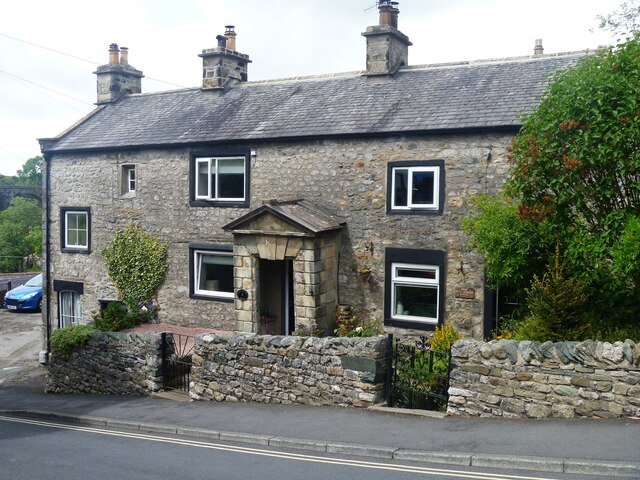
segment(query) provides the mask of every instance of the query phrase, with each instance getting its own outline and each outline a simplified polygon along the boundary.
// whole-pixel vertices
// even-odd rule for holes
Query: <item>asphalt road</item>
[[[311,480],[342,479],[404,480],[429,478],[439,480],[467,479],[500,480],[540,480],[544,479],[573,480],[585,480],[592,477],[570,475],[515,472],[474,468],[450,468],[446,466],[377,461],[361,457],[312,454],[297,450],[268,449],[264,447],[239,446],[223,442],[208,442],[184,437],[142,433],[131,431],[77,426],[34,420],[0,417],[0,480],[16,480],[42,478],[76,480],[148,479],[171,478],[206,480],[211,479]]]
[[[42,318],[40,313],[31,313],[11,311],[0,309],[0,385],[7,376],[21,370],[24,367],[38,361],[38,355],[41,348],[41,332]]]

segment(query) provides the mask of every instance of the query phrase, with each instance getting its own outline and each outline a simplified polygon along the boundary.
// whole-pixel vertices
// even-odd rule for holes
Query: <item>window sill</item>
[[[443,216],[443,210],[441,209],[387,209],[387,215],[412,215],[435,216]]]
[[[232,303],[236,300],[235,299],[234,297],[227,297],[210,295],[194,294],[193,293],[188,296],[192,299],[212,301],[226,303]]]
[[[411,321],[391,319],[385,319],[384,324],[385,326],[389,326],[403,328],[418,330],[424,330],[431,331],[435,330],[436,326],[440,325],[441,322],[433,323],[428,322],[424,321]]]
[[[89,248],[83,249],[81,248],[63,247],[61,249],[62,254],[63,253],[73,253],[86,254],[90,254],[91,252]]]
[[[208,207],[231,208],[249,208],[249,201],[231,201],[209,200],[190,200],[190,207]]]

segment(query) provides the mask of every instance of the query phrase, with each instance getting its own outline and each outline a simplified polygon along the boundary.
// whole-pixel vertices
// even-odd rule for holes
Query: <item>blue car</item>
[[[3,304],[3,307],[11,310],[40,310],[43,295],[42,282],[43,275],[39,274],[28,281],[24,284],[13,289],[6,293]]]

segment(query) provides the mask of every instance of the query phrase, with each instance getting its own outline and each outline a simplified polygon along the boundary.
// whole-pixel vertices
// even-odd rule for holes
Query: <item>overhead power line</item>
[[[33,46],[53,52],[58,54],[72,58],[95,65],[99,65],[99,63],[70,54],[54,49],[41,45],[25,40],[2,33],[0,33],[0,37],[1,36],[20,42]]]
[[[0,150],[1,150],[10,155],[24,162],[27,160],[21,156],[18,155],[9,150],[6,149],[1,146],[0,145]]]
[[[99,66],[100,63],[90,60],[71,54],[42,45],[22,39],[9,35],[0,32],[0,36],[1,36],[39,48],[62,55],[94,65]],[[173,83],[148,76],[144,75],[147,79],[162,83],[176,87],[185,88],[184,86]]]
[[[12,80],[43,95],[55,100],[71,108],[80,112],[84,111],[58,97],[51,95],[44,91],[40,90],[41,89],[50,91],[58,95],[70,98],[75,101],[80,102],[86,105],[93,105],[90,103],[85,101],[71,96],[28,80],[5,71],[0,70],[0,74],[11,80]]]

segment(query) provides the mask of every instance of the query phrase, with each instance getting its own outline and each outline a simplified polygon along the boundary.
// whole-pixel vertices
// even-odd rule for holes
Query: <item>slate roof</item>
[[[98,108],[93,113],[46,146],[46,151],[85,150],[153,146],[173,146],[197,143],[283,139],[330,136],[422,132],[462,129],[515,128],[521,125],[521,115],[535,105],[542,93],[551,73],[573,64],[586,54],[582,52],[559,55],[404,68],[393,76],[367,77],[361,72],[270,81],[239,83],[223,91],[203,91],[197,88],[147,94],[136,94]]]

